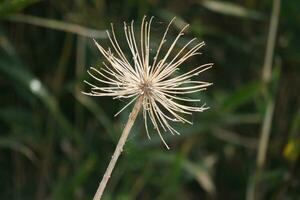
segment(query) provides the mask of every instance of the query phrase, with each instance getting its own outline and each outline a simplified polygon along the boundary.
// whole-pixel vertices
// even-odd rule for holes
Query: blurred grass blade
[[[81,199],[83,198],[79,196],[73,197],[77,194],[72,191],[79,191],[83,188],[91,174],[96,167],[97,157],[95,154],[89,154],[88,157],[81,161],[82,162],[77,164],[79,165],[75,167],[74,172],[71,177],[61,176],[52,186],[51,199]]]
[[[30,148],[23,144],[15,140],[17,139],[13,138],[9,138],[1,137],[0,140],[0,148],[8,148],[13,150],[17,152],[19,152],[30,160],[34,163],[38,162],[37,161],[37,158],[33,151]]]
[[[57,103],[54,97],[50,94],[46,88],[41,82],[40,80],[34,77],[27,71],[23,68],[16,67],[8,63],[6,64],[5,65],[2,61],[0,64],[0,70],[11,78],[12,78],[13,82],[17,80],[17,84],[20,84],[26,87],[37,97],[43,102],[47,109],[51,112],[54,117],[64,130],[65,133],[74,138],[78,141],[78,133],[74,130],[72,126],[68,121],[63,115],[59,108]]]
[[[210,10],[221,14],[233,16],[238,17],[256,19],[262,19],[263,17],[264,16],[260,13],[256,11],[252,10],[246,8],[230,2],[218,1],[210,0],[207,0],[200,2],[201,5]]]
[[[19,22],[29,24],[46,28],[72,33],[86,37],[98,39],[102,39],[107,38],[106,32],[105,31],[97,30],[78,25],[79,24],[74,24],[62,21],[55,20],[51,19],[47,19],[34,16],[27,15],[21,14],[14,14],[16,15],[9,16],[7,19],[14,22]]]
[[[21,63],[17,55],[11,46],[9,47],[2,47],[10,43],[6,39],[5,42],[0,42],[2,49],[0,60],[0,72],[4,73],[11,81],[16,87],[24,87],[31,92],[34,96],[38,97],[60,125],[64,132],[74,139],[79,143],[80,143],[79,135],[62,113],[54,96],[53,97],[50,93],[40,80],[32,75]],[[10,51],[6,53],[5,49],[9,49]],[[4,40],[2,35],[2,40]]]
[[[208,193],[213,196],[216,192],[216,189],[212,179],[208,171],[209,170],[204,167],[201,167],[201,166],[187,160],[186,159],[183,163],[184,169],[192,175],[197,181],[202,188]]]
[[[259,124],[261,121],[261,115],[258,113],[225,113],[223,114],[222,115],[222,119],[226,125],[244,124]]]
[[[183,158],[181,164],[182,169],[189,173],[192,177],[196,179],[200,186],[209,194],[213,196],[216,192],[216,188],[213,181],[209,171],[213,166],[216,160],[215,156],[211,157],[212,156],[208,156],[207,159],[200,160],[200,163],[195,164],[197,163],[192,162],[187,159]],[[164,162],[172,162],[176,161],[177,157],[175,154],[168,153],[168,154],[160,152],[156,152],[158,153],[154,153],[154,158]]]
[[[259,82],[251,82],[253,83],[249,83],[239,88],[234,92],[228,98],[224,100],[223,104],[222,109],[227,110],[233,110],[246,103],[249,102],[254,99],[255,96],[258,95],[261,90],[261,83]]]
[[[222,128],[215,127],[213,128],[212,129],[212,134],[217,137],[217,138],[233,144],[240,145],[246,147],[246,148],[255,149],[257,148],[258,140],[255,138],[254,138],[243,136],[234,132],[230,131],[227,130]]]
[[[87,96],[79,94],[75,94],[74,92],[74,96],[78,102],[79,102],[90,111],[90,112],[94,114],[96,118],[105,128],[108,133],[111,133],[112,131],[112,127],[114,127],[111,121],[106,115],[102,108],[97,105],[92,99],[87,97]]]
[[[0,17],[3,17],[10,14],[15,13],[21,10],[30,5],[40,1],[41,0],[9,0],[7,1],[8,0],[0,2]]]

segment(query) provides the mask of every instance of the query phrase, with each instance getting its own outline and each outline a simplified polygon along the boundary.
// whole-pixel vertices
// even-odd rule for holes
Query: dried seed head
[[[193,124],[181,115],[190,115],[194,112],[201,112],[209,108],[203,104],[201,107],[185,105],[192,102],[198,102],[201,100],[184,97],[184,95],[205,90],[211,83],[201,81],[191,80],[196,76],[212,67],[212,63],[202,65],[180,75],[174,77],[174,72],[178,70],[180,66],[190,58],[199,54],[198,50],[204,45],[204,42],[198,42],[194,44],[196,40],[195,38],[186,43],[172,58],[171,54],[177,42],[183,35],[184,30],[189,26],[187,25],[182,29],[174,40],[165,54],[161,54],[161,48],[165,45],[167,32],[175,18],[173,18],[167,27],[160,42],[153,58],[150,58],[150,41],[151,25],[153,18],[152,16],[148,22],[145,16],[142,21],[139,44],[136,40],[133,27],[133,20],[129,26],[124,21],[124,28],[125,36],[132,58],[132,62],[125,55],[118,42],[115,34],[113,25],[111,23],[111,33],[107,32],[112,48],[106,50],[95,41],[96,45],[102,54],[106,59],[101,69],[91,68],[87,72],[98,82],[106,84],[106,86],[97,86],[87,81],[84,82],[91,86],[91,91],[82,93],[92,96],[111,96],[114,98],[132,98],[132,100],[119,111],[117,115],[130,105],[139,97],[143,97],[143,115],[147,134],[150,139],[147,126],[147,119],[149,118],[166,147],[169,148],[162,136],[161,130],[169,131],[173,134],[180,134],[170,124],[170,122],[179,122]]]

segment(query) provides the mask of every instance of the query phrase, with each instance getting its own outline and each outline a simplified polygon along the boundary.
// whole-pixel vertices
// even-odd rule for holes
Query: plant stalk
[[[275,101],[273,96],[269,97],[267,96],[268,99],[266,105],[267,105],[262,125],[257,154],[256,167],[254,174],[250,179],[248,185],[246,196],[246,200],[253,200],[262,199],[263,194],[262,190],[259,186],[261,181],[261,177],[266,160],[267,151],[271,133],[271,127],[275,106]],[[274,54],[276,42],[281,4],[281,0],[273,0],[273,6],[269,29],[265,55],[264,64],[262,72],[262,81],[264,85],[264,88],[269,88],[267,87],[270,83],[272,74],[272,67],[274,58]]]
[[[137,99],[137,100],[131,113],[124,129],[116,147],[110,162],[100,183],[96,193],[93,199],[94,200],[100,200],[103,194],[105,188],[117,161],[122,151],[131,129],[136,119],[142,105],[143,96],[142,98],[142,96]]]

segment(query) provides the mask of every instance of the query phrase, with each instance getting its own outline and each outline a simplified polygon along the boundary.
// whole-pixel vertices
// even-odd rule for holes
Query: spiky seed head
[[[149,118],[166,147],[169,148],[162,135],[162,130],[171,132],[173,134],[180,134],[170,124],[170,122],[179,122],[193,124],[183,116],[190,115],[194,112],[202,112],[208,108],[204,103],[200,107],[188,105],[192,102],[199,102],[201,99],[194,99],[183,97],[187,94],[203,91],[213,83],[203,81],[193,80],[193,78],[212,67],[212,63],[205,64],[194,68],[191,70],[180,75],[174,76],[176,71],[190,58],[199,54],[199,49],[204,46],[204,42],[196,42],[196,38],[189,41],[173,56],[170,56],[177,42],[184,34],[185,29],[187,29],[188,25],[184,26],[172,43],[166,53],[162,54],[161,49],[165,44],[168,31],[175,18],[171,20],[166,29],[156,51],[153,58],[150,58],[150,41],[151,25],[153,18],[152,16],[148,22],[144,16],[141,24],[140,39],[138,42],[134,32],[133,21],[129,24],[124,23],[124,28],[125,36],[130,52],[131,58],[126,57],[125,54],[120,46],[114,31],[114,27],[111,23],[111,32],[106,31],[112,47],[106,50],[95,41],[94,41],[99,50],[106,60],[100,70],[92,67],[88,70],[89,75],[97,81],[107,86],[101,86],[95,85],[87,81],[83,81],[91,87],[91,91],[82,93],[92,96],[111,96],[115,99],[131,99],[115,116],[121,112],[140,97],[143,101],[143,116],[148,137],[150,138],[147,125]]]

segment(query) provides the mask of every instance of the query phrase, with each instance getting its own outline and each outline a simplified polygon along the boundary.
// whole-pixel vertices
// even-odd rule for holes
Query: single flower
[[[101,53],[105,58],[107,62],[103,62],[103,67],[99,69],[92,67],[88,71],[89,75],[103,85],[96,85],[84,80],[84,82],[91,86],[91,91],[83,93],[91,96],[111,96],[115,99],[130,99],[128,103],[115,115],[117,115],[138,99],[142,98],[142,110],[147,134],[150,139],[148,128],[148,120],[152,123],[166,147],[169,148],[162,135],[162,130],[171,132],[173,134],[178,134],[180,133],[171,126],[171,122],[179,122],[193,124],[185,117],[193,112],[202,112],[208,108],[204,103],[200,106],[195,106],[194,102],[198,102],[201,100],[185,97],[185,95],[206,90],[212,83],[196,80],[194,80],[199,74],[211,68],[213,64],[210,63],[198,66],[187,72],[177,75],[176,71],[185,64],[188,59],[199,54],[200,48],[204,46],[204,42],[197,42],[195,37],[174,53],[174,48],[178,41],[183,35],[188,26],[184,26],[165,53],[162,53],[162,48],[166,43],[166,36],[172,23],[175,19],[174,17],[167,27],[160,42],[156,51],[151,54],[150,41],[151,25],[153,18],[152,16],[148,22],[145,16],[142,21],[140,35],[138,41],[134,31],[133,21],[129,25],[124,22],[124,27],[125,37],[130,51],[126,55],[120,46],[114,31],[113,23],[111,26],[111,33],[107,31],[108,37],[111,44],[111,48],[106,49],[94,41]],[[155,55],[152,59],[150,54]],[[125,56],[130,53],[130,56]],[[172,53],[176,55],[171,56]]]

